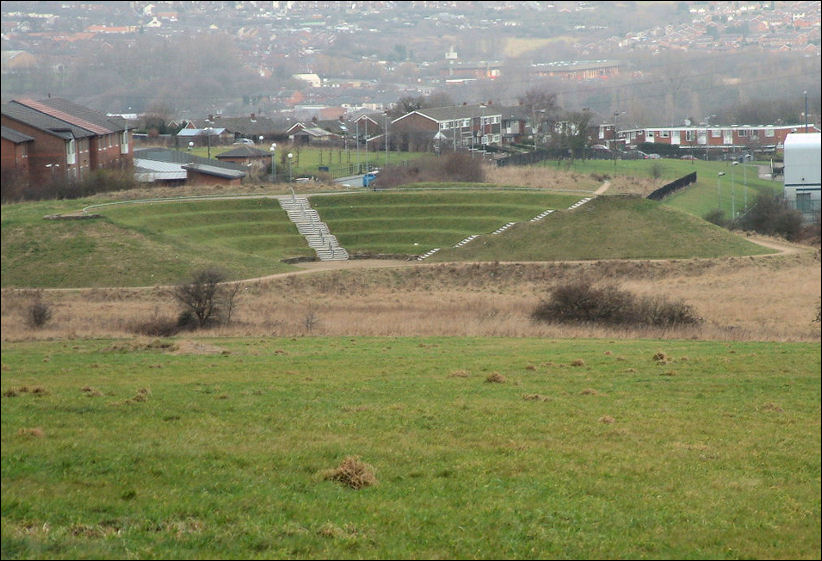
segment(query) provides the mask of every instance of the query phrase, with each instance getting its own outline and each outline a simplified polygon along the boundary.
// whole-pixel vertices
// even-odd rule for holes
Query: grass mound
[[[329,471],[325,474],[325,479],[337,482],[350,488],[357,490],[377,484],[373,466],[362,462],[358,456],[347,456],[340,464],[337,468]]]

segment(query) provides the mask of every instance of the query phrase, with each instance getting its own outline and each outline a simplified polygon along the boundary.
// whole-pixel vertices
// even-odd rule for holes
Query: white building
[[[803,213],[803,218],[806,223],[818,222],[820,217],[820,172],[822,168],[822,145],[820,141],[822,133],[796,133],[788,134],[784,142],[784,193],[789,205]]]

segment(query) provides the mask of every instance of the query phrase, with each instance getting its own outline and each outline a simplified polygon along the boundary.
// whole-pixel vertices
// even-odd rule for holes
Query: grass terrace
[[[437,247],[454,245],[470,235],[489,233],[510,222],[527,221],[548,209],[566,208],[578,200],[578,196],[560,195],[539,191],[467,191],[446,189],[433,191],[400,191],[359,193],[354,195],[311,197],[310,202],[348,252],[417,255]]]

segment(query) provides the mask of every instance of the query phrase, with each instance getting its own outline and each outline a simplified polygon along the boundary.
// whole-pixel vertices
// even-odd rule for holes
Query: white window
[[[685,139],[686,137],[686,141],[690,142],[693,141],[694,137],[693,131],[692,130],[688,130],[687,129]]]
[[[501,117],[499,116],[494,116],[492,119],[492,124],[499,124],[500,122]]]
[[[769,127],[765,129],[765,137],[767,137],[771,138],[775,136],[775,132],[773,128],[771,127]]]
[[[128,131],[126,130],[121,133],[120,145],[121,153],[122,154],[127,154],[128,152]]]
[[[72,165],[76,163],[76,144],[75,139],[71,139],[66,145],[66,154],[67,164]]]
[[[748,135],[748,130],[746,129],[739,129],[738,132],[738,136],[741,137],[747,137]]]
[[[463,119],[462,123],[462,127],[470,127],[470,119]]]
[[[447,130],[449,127],[449,122],[445,121],[447,122],[441,122],[440,125],[441,130]]]
[[[719,138],[722,136],[722,132],[721,129],[711,129],[711,137],[714,138]]]
[[[664,131],[660,131],[660,137],[663,138],[668,138],[669,136],[669,131],[667,130],[662,130]]]

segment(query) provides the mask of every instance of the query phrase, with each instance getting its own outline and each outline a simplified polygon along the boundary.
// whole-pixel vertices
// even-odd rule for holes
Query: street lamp
[[[735,191],[734,170],[734,166],[740,165],[738,161],[734,161],[731,168],[732,174],[732,179],[731,177],[732,185],[732,207],[731,209],[732,221],[735,217]]]
[[[805,133],[809,132],[808,131],[808,105],[807,92],[806,90],[802,93],[804,93],[805,109],[804,115],[805,127]]]
[[[207,152],[207,156],[210,160],[210,140],[212,128],[208,126],[205,130],[207,138],[207,145],[208,147]]]
[[[194,146],[194,142],[192,141],[191,140],[188,144],[188,150],[190,151],[192,150]]]
[[[721,195],[720,178],[725,175],[725,172],[718,172],[717,177],[717,183],[718,205],[718,210],[721,210]]]
[[[293,154],[288,152],[287,157],[289,165],[289,182],[292,182],[292,162]]]
[[[389,144],[388,146],[389,123],[388,119],[389,115],[387,111],[385,113],[385,130],[384,134],[385,150],[385,166],[388,167],[388,158]]]
[[[277,151],[277,143],[272,141],[270,151],[271,149],[271,183],[277,182],[277,160],[273,157]]]

